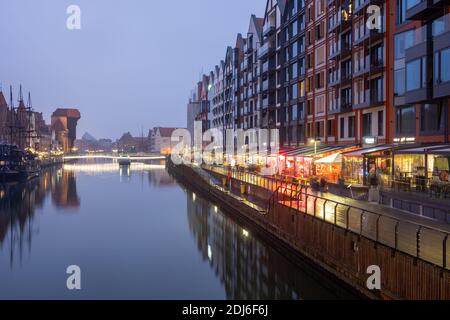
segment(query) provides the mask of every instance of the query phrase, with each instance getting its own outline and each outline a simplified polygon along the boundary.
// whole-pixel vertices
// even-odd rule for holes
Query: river
[[[25,183],[0,186],[0,299],[272,299],[351,299],[355,297],[334,280],[317,272],[317,268],[288,255],[251,228],[243,225],[216,206],[176,182],[161,165],[133,164],[131,168],[119,168],[118,164],[102,162],[79,162],[45,170],[40,177]],[[81,271],[81,290],[68,290],[66,284],[68,276],[67,266],[78,265]]]

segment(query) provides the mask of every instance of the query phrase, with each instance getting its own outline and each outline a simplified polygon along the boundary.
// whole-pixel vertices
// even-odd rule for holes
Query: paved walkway
[[[450,246],[450,224],[407,213],[400,210],[365,201],[357,200],[329,193],[313,192],[308,189],[308,197],[303,193],[304,189],[296,191],[297,186],[289,183],[278,181],[274,184],[273,178],[269,184],[267,178],[248,173],[234,174],[234,179],[249,184],[275,191],[271,200],[345,229],[364,236],[377,242],[432,263],[439,266],[449,268]],[[248,197],[247,202],[254,201],[254,206],[267,209],[269,202]],[[228,171],[223,168],[212,168],[214,173],[226,176]],[[231,195],[241,199],[237,188],[233,188]],[[213,176],[210,172],[198,167],[198,171],[203,171],[203,175]],[[225,189],[218,185],[216,187],[228,193]]]
[[[347,197],[341,196],[335,194],[315,192],[308,190],[308,194],[320,197],[342,204],[351,206],[365,211],[369,211],[373,213],[409,223],[415,224],[432,229],[434,229],[438,231],[450,233],[450,224],[425,217],[419,216],[397,209],[378,204],[370,203],[366,201],[352,199]],[[265,188],[265,186],[259,182],[258,176],[254,174],[245,173],[246,178],[241,181],[259,186]],[[219,174],[225,175],[226,169],[224,168],[215,168]]]
[[[360,209],[369,211],[385,216],[389,217],[406,222],[420,225],[434,229],[444,232],[450,233],[450,224],[443,222],[433,220],[425,217],[419,216],[405,212],[400,210],[375,203],[366,202],[366,201],[357,200],[328,193],[313,192],[309,191],[308,193],[312,195],[318,196],[324,198],[337,202],[355,207]]]

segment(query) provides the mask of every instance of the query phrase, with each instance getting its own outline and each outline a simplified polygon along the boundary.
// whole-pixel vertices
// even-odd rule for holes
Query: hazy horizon
[[[47,123],[55,108],[78,108],[82,115],[78,128],[78,139],[87,131],[96,138],[109,138],[116,139],[128,131],[137,136],[155,126],[186,127],[186,105],[191,91],[202,74],[210,71],[225,55],[226,47],[235,43],[237,33],[246,34],[251,14],[263,15],[266,1],[262,0],[206,0],[159,2],[128,1],[86,0],[42,0],[38,1],[17,0],[0,3],[0,38],[4,49],[0,58],[0,79],[5,97],[9,100],[9,86],[13,85],[14,100],[18,100],[19,84],[23,84],[24,96],[31,90],[33,105],[36,111],[43,112]],[[74,4],[81,8],[81,30],[70,30],[66,29],[67,7]]]

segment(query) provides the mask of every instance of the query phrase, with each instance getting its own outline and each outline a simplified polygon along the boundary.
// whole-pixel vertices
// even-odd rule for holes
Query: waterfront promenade
[[[246,172],[233,171],[231,185],[223,183],[229,172],[226,168],[193,165],[185,166],[174,166],[169,163],[176,176],[196,186],[205,194],[236,213],[251,220],[268,233],[273,235],[323,268],[368,295],[374,295],[365,289],[367,277],[366,269],[371,265],[379,266],[382,271],[383,290],[377,296],[384,299],[440,299],[450,296],[449,242],[449,226],[443,223],[407,214],[399,210],[339,196],[312,192],[308,187],[277,179],[261,176]],[[249,204],[257,207],[252,209]]]

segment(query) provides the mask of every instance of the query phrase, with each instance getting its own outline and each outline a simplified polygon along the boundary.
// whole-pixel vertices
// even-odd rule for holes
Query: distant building
[[[120,139],[116,141],[116,146],[119,151],[124,152],[132,152],[130,153],[139,152],[148,152],[149,150],[149,145],[148,138],[146,137],[133,137],[130,132],[126,132],[128,133],[124,133]]]
[[[172,133],[179,128],[173,128],[155,127],[150,132],[149,138],[150,142],[150,151],[155,153],[159,153],[165,155],[171,154],[171,141]]]
[[[63,109],[59,108],[52,114],[51,121],[51,128],[54,135],[59,148],[65,152],[71,151],[75,145],[74,143],[76,139],[76,128],[78,120],[81,118],[80,112],[76,109]]]

